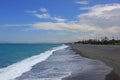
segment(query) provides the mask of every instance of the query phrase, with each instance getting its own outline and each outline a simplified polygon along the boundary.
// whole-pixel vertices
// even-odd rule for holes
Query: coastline
[[[113,67],[113,71],[107,75],[106,76],[106,80],[120,80],[120,68],[119,70],[120,64],[119,65],[120,61],[120,46],[114,45],[90,45],[76,44],[70,44],[71,49],[77,53],[78,54],[84,57],[86,57],[92,59],[99,60],[103,62],[107,65],[111,67],[112,69]],[[79,74],[77,77],[79,78]]]
[[[33,51],[33,53],[37,53],[33,55],[28,55],[28,57],[19,61],[14,63],[2,68],[0,68],[0,80],[19,80],[16,78],[18,78],[31,70],[33,67],[34,66],[47,60],[55,51],[67,48],[69,46],[63,45],[51,45],[53,44],[49,45],[44,44],[40,45],[37,45],[37,48],[36,45],[32,46],[33,45],[29,45],[30,47],[29,49],[28,45],[26,46],[24,45],[12,46],[9,45],[9,47],[5,45],[4,48],[5,46],[5,50],[8,50],[6,49],[10,47],[13,48],[9,51],[14,51],[14,49],[19,48],[21,48],[21,52],[23,48],[25,51],[26,49],[27,47],[27,51],[29,51],[33,50],[37,51],[37,50],[41,52],[35,52]],[[19,50],[14,53],[18,53],[20,52]],[[22,53],[26,54],[25,53],[24,51],[22,52],[20,53]],[[18,79],[21,80],[26,80],[24,79]],[[17,54],[11,53],[15,55]],[[31,74],[35,74],[33,73],[31,72]],[[30,74],[28,77],[28,79],[30,75],[31,76]],[[38,79],[33,79],[36,80]],[[30,52],[29,54],[31,54]],[[13,60],[15,60],[14,58]],[[33,80],[32,78],[31,80]],[[25,49],[24,47],[25,46]]]
[[[79,79],[84,80],[103,80],[105,79],[105,75],[111,72],[112,69],[104,64],[104,63],[98,60],[89,59],[81,56],[77,54],[72,50],[71,49],[70,47],[66,48],[60,50],[54,51],[52,55],[47,59],[44,61],[37,64],[31,67],[33,68],[29,71],[20,76],[21,77],[16,78],[16,80],[81,80]],[[76,77],[77,76],[79,77]]]

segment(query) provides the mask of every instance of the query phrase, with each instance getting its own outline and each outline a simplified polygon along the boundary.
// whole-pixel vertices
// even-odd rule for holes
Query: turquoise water
[[[0,68],[6,67],[12,64],[20,61],[29,57],[34,56],[32,55],[37,55],[53,48],[54,47],[61,45],[59,44],[0,44]]]
[[[89,80],[87,79],[94,80],[105,80],[105,75],[106,75],[111,72],[112,69],[101,62],[96,60],[92,60],[87,58],[81,57],[80,55],[74,54],[76,53],[72,51],[68,45],[54,44],[0,44],[0,68],[0,80],[63,80],[61,79],[71,75],[78,75],[79,72],[80,74],[80,79],[85,80]]]

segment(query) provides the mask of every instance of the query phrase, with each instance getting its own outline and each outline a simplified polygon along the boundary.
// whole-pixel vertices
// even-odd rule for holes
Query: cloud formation
[[[95,26],[95,27],[99,29],[97,30],[96,31],[97,35],[98,33],[100,34],[107,35],[111,35],[120,34],[119,29],[120,31],[120,21],[119,23],[120,19],[120,4],[106,4],[104,5],[98,5],[88,8],[83,8],[89,11],[88,12],[88,13],[81,14],[77,16],[80,20],[80,23],[89,25],[90,26]]]
[[[36,23],[35,23],[33,27],[37,29],[50,30],[64,30],[74,32],[83,32],[81,31],[87,32],[92,31],[95,33],[90,34],[94,36],[97,35],[109,36],[113,35],[120,34],[120,21],[119,23],[120,19],[120,4],[105,4],[103,5],[96,5],[92,7],[87,8],[85,7],[81,9],[85,9],[89,11],[88,12],[83,14],[80,14],[76,17],[80,20],[79,21],[73,22],[69,21],[65,22],[66,19],[60,19],[56,17],[51,17],[54,19],[59,22],[54,23],[52,22]],[[42,27],[43,26],[45,27]]]
[[[52,20],[58,22],[64,22],[68,20],[60,17],[54,16],[52,16],[49,12],[48,14],[48,10],[45,8],[40,8],[40,10],[42,13],[38,13],[36,12],[40,12],[36,10],[28,11],[25,12],[29,13],[33,13],[31,14],[38,18],[43,19],[47,19]]]
[[[29,27],[27,26],[32,26],[32,24],[2,24],[1,26],[0,24],[0,28],[4,28],[13,27],[19,27],[24,26]]]
[[[58,22],[63,22],[67,21],[67,19],[59,18],[61,17],[53,17],[53,21],[54,20]]]
[[[28,30],[51,30],[67,32],[78,33],[83,32],[88,33],[90,34],[82,34],[84,35],[79,34],[72,36],[74,38],[74,40],[76,39],[80,39],[84,37],[88,38],[92,37],[91,38],[97,35],[105,36],[109,36],[116,35],[120,34],[120,4],[106,4],[102,5],[96,5],[92,7],[87,7],[81,8],[89,11],[86,13],[81,14],[77,15],[77,19],[78,19],[80,20],[76,21],[73,22],[67,19],[62,18],[60,17],[52,16],[48,13],[44,13],[40,14],[35,13],[34,16],[36,16],[38,18],[43,18],[53,20],[56,22],[51,21],[47,22],[38,22],[30,24],[10,24],[0,25],[1,26],[7,27],[16,26],[29,26],[29,27],[25,29]],[[43,11],[41,12],[46,12],[43,8]],[[78,37],[81,36],[81,38]],[[72,40],[73,40],[73,39],[69,38]]]
[[[83,24],[75,23],[71,23],[67,22],[69,23],[63,22],[55,22],[57,23],[53,22],[37,22],[39,23],[35,23],[31,26],[36,29],[49,30],[60,30],[73,32],[84,31],[90,31],[93,30],[91,31],[97,30],[93,27],[90,27],[90,26]]]
[[[43,14],[35,14],[33,15],[39,18],[48,18],[46,19],[51,18],[50,14],[46,13],[45,13]]]
[[[46,12],[49,11],[45,8],[40,8],[40,11],[42,12]]]
[[[87,23],[89,25],[93,26],[106,28],[107,27],[120,27],[120,22],[119,24],[120,18],[119,19],[120,15],[120,4],[108,4],[104,5],[97,5],[87,9],[89,10],[88,13],[78,15],[77,17],[79,18],[82,23]]]
[[[37,11],[35,10],[30,10],[25,12],[29,13],[37,13]]]
[[[48,13],[43,13],[45,14],[34,14],[35,17],[42,19],[45,18],[43,19],[48,19],[53,20],[57,22],[64,22],[68,20],[60,17],[56,17],[52,16]]]
[[[80,0],[75,2],[77,3],[75,4],[80,4],[84,5],[89,4],[87,0]]]

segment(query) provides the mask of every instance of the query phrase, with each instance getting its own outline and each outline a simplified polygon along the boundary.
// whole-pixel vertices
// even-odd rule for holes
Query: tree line
[[[114,39],[109,39],[109,38],[105,36],[104,38],[103,36],[101,40],[93,39],[84,40],[76,42],[74,43],[87,44],[92,44],[105,45],[120,45],[120,40],[117,39],[117,40],[113,38]]]

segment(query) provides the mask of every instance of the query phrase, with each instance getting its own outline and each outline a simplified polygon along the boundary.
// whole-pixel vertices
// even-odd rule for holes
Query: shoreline
[[[85,45],[81,44],[72,44],[68,45],[70,46],[72,50],[81,56],[86,57],[90,59],[99,60],[103,62],[108,66],[114,69],[107,75],[106,74],[106,79],[104,80],[120,80],[120,68],[119,70],[120,64],[119,65],[120,59],[119,60],[120,55],[120,46],[116,45],[87,45],[83,44]]]
[[[27,72],[20,76],[21,77],[16,78],[16,80],[34,80],[32,79],[37,80],[37,79],[40,80],[80,80],[78,79],[85,80],[103,80],[105,79],[105,75],[109,73],[110,73],[111,69],[110,67],[106,66],[103,62],[96,60],[86,58],[81,56],[77,54],[72,50],[71,49],[70,47],[67,48],[55,51],[53,53],[49,58],[44,61],[33,66],[31,70]],[[75,76],[80,76],[78,77]],[[96,73],[97,71],[97,75]]]

